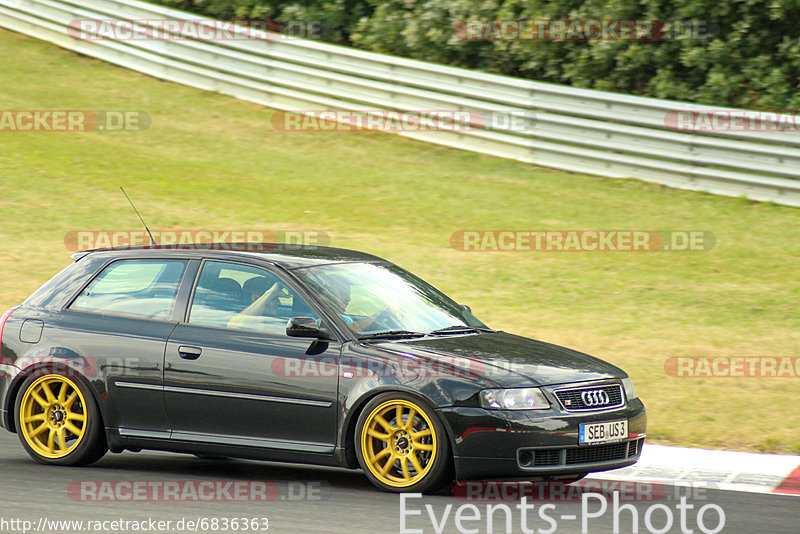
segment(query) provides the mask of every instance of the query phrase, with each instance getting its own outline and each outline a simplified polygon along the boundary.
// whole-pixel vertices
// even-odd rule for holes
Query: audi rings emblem
[[[581,392],[581,399],[585,406],[595,407],[596,406],[604,406],[610,404],[610,397],[606,391],[597,389],[599,390],[589,390]]]

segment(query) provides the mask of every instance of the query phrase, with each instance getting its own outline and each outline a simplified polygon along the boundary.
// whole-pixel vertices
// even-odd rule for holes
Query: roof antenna
[[[127,194],[122,186],[119,186],[121,190],[144,226],[150,238],[150,245],[156,248],[157,244],[145,222],[131,200]]]

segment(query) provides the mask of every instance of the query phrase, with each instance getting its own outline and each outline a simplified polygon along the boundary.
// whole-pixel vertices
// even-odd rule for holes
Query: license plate
[[[580,424],[579,431],[579,444],[596,444],[622,441],[628,437],[628,420],[617,420],[608,422]]]

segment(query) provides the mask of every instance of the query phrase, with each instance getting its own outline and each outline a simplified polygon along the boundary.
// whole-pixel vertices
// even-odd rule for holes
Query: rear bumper
[[[0,425],[5,429],[13,432],[13,423],[11,419],[13,416],[11,409],[13,401],[10,394],[10,389],[15,380],[19,375],[21,371],[16,367],[10,364],[0,363]]]
[[[634,464],[640,457],[646,431],[646,411],[641,401],[635,399],[618,410],[589,413],[566,413],[555,410],[546,412],[485,410],[480,408],[454,407],[440,409],[440,413],[451,434],[457,480],[493,479],[524,480],[576,475],[619,468]],[[593,445],[579,445],[579,427],[581,423],[610,421],[628,419],[628,437],[618,442]]]

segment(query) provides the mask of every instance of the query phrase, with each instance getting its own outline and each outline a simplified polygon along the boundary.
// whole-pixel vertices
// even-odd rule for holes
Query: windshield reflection
[[[466,327],[487,328],[468,311],[422,280],[408,272],[390,264],[368,263],[339,263],[297,269],[293,270],[348,326],[358,337],[391,332],[395,335],[411,335],[430,332],[451,327]]]

